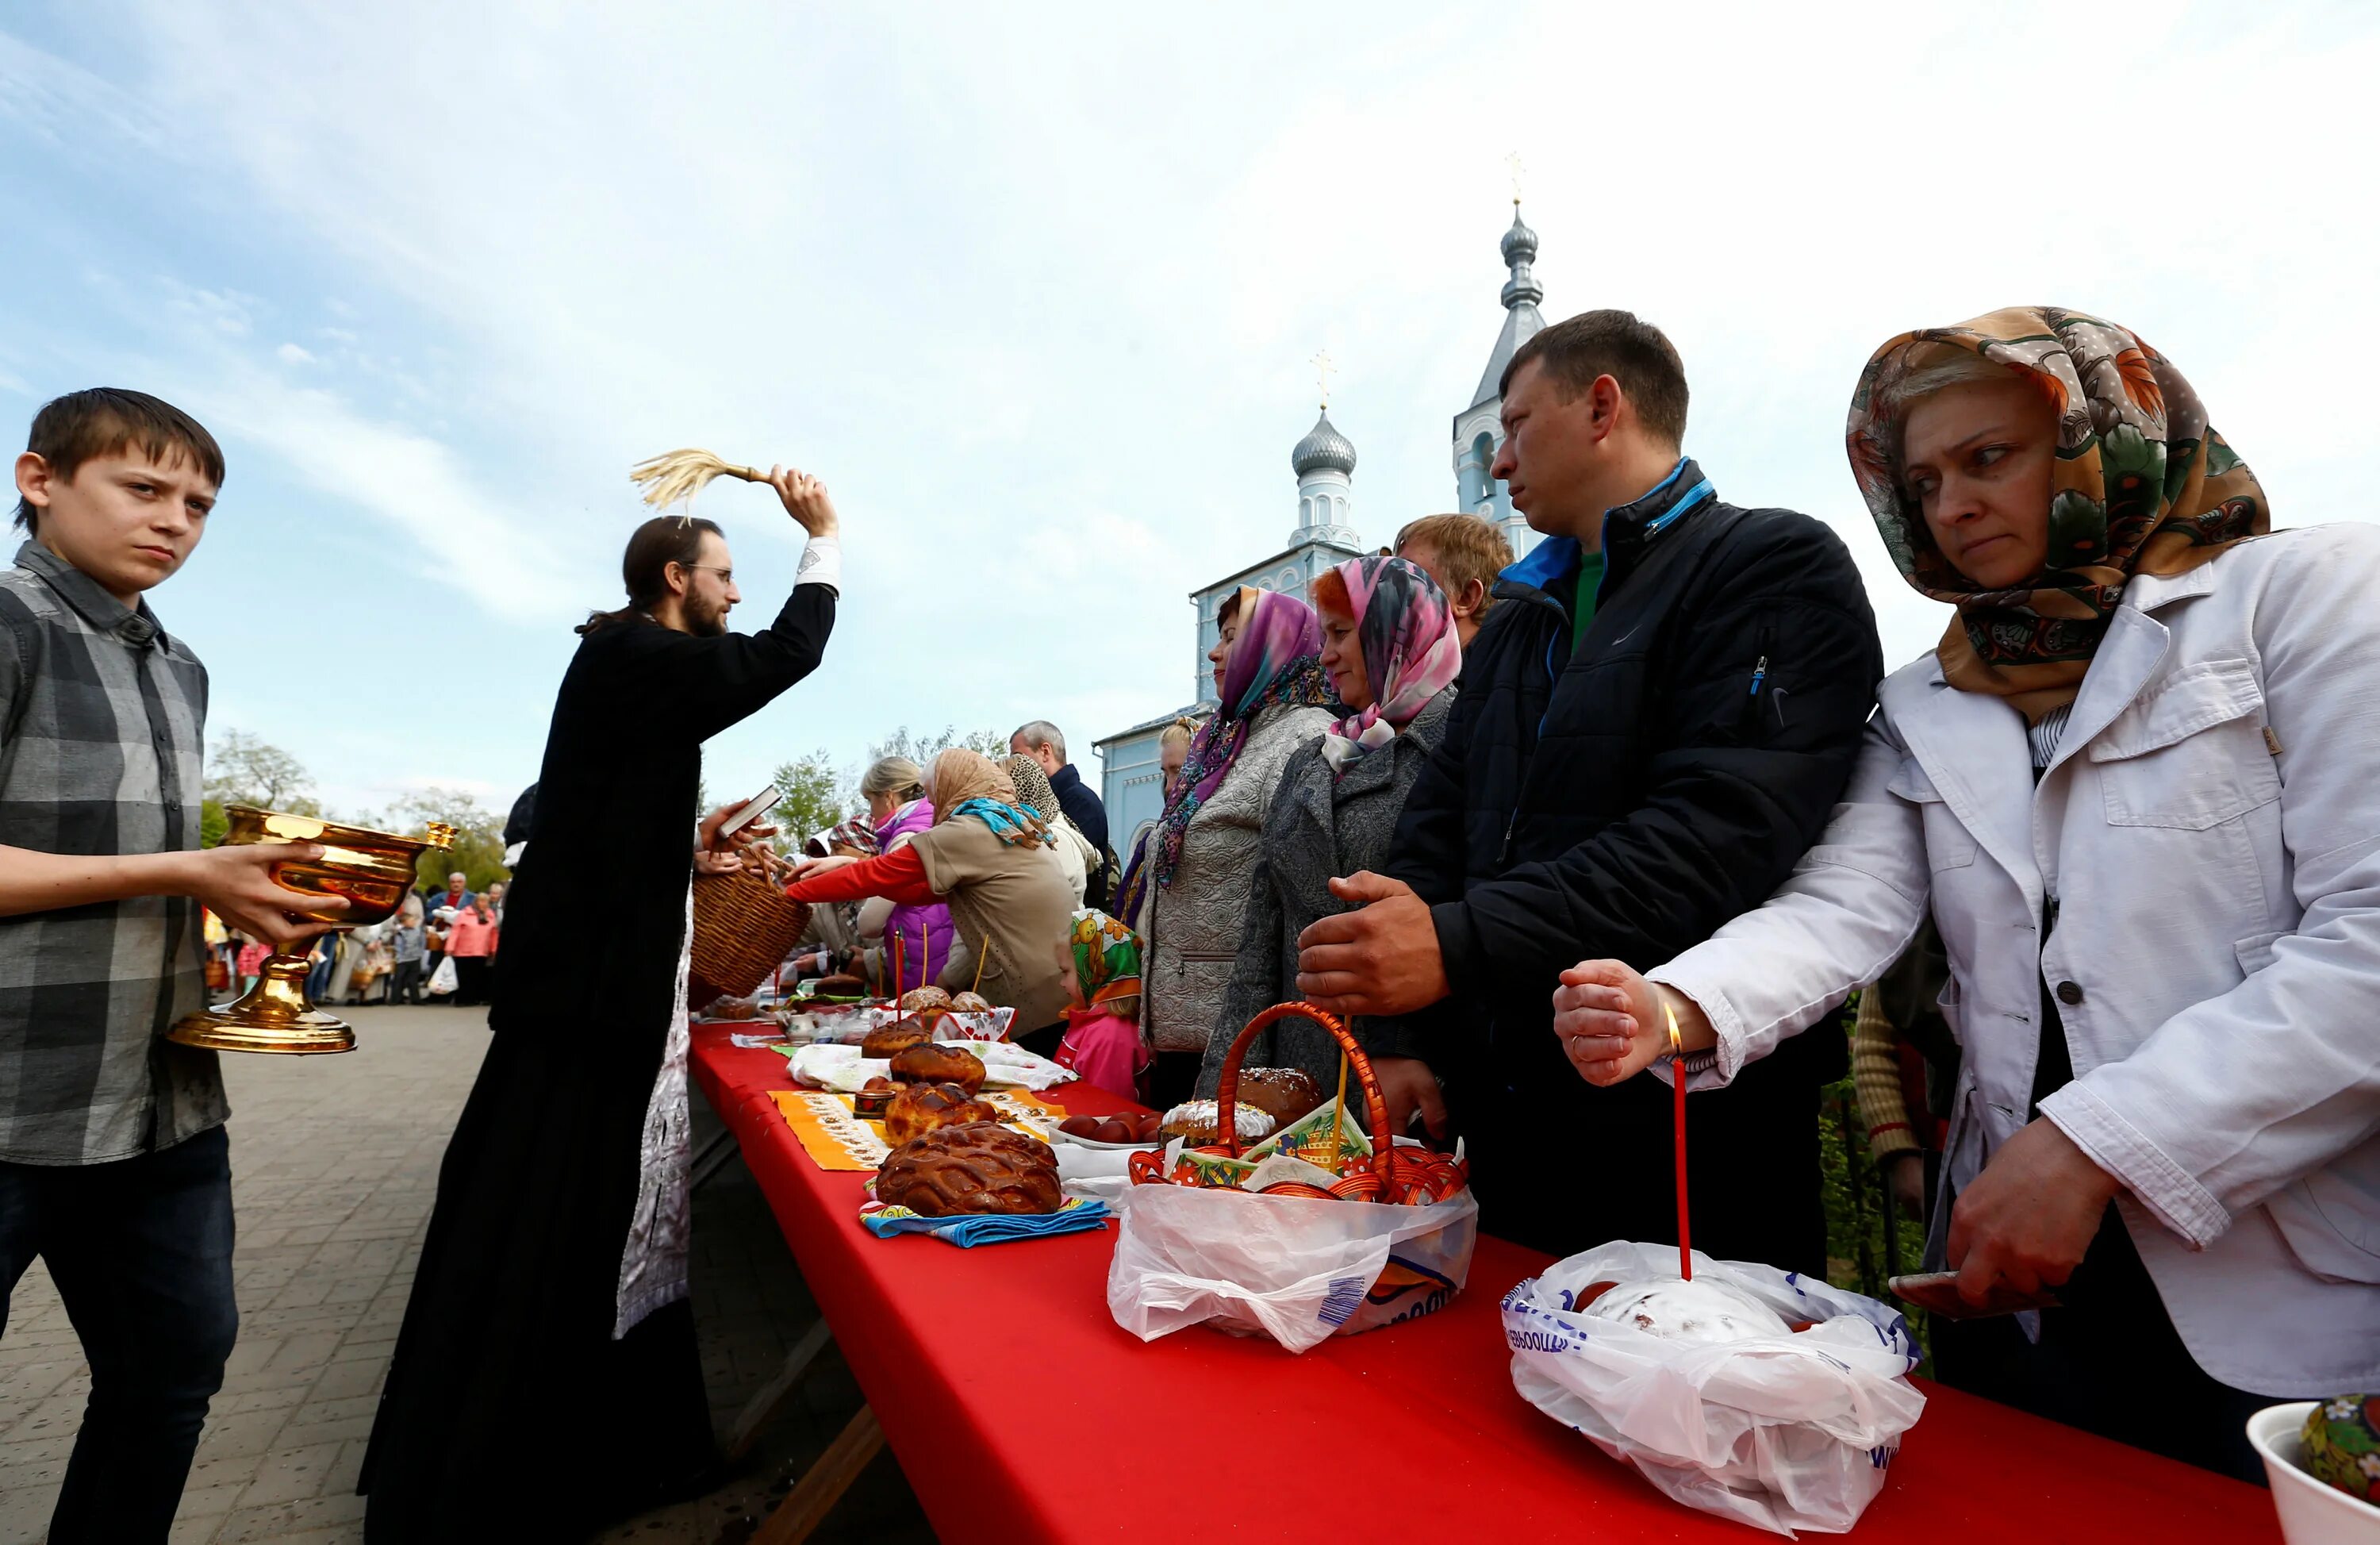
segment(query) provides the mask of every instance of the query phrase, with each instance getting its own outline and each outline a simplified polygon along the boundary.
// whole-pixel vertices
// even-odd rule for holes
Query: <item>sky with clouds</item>
[[[1454,500],[1448,436],[1500,325],[1498,254],[1517,150],[1549,317],[1615,304],[1656,321],[1680,344],[1695,392],[1688,444],[1730,499],[1799,506],[1835,524],[1864,565],[1892,664],[1928,648],[1943,616],[1893,577],[1844,467],[1842,416],[1860,363],[1890,333],[2027,301],[2095,310],[2136,329],[2181,366],[2289,525],[2374,515],[2361,460],[2380,304],[2371,282],[2380,214],[2370,194],[2380,18],[2355,5],[1409,6],[1010,6],[416,5],[266,7],[79,1],[0,11],[0,420],[93,383],[140,386],[192,409],[225,443],[230,476],[204,547],[153,603],[211,665],[214,728],[249,730],[299,755],[334,809],[381,809],[422,784],[471,788],[499,809],[535,775],[553,690],[587,608],[617,603],[617,551],[640,514],[625,468],[678,444],[807,468],[832,489],[847,531],[843,614],[821,673],[709,747],[708,785],[723,800],[813,748],[851,761],[891,728],[1059,722],[1091,777],[1090,740],[1184,701],[1194,683],[1189,590],[1277,549],[1295,520],[1288,450],[1314,418],[1313,354],[1335,358],[1331,417],[1359,448],[1354,525],[1373,541]],[[698,505],[728,529],[747,627],[770,615],[791,580],[800,536],[764,490],[722,482]]]

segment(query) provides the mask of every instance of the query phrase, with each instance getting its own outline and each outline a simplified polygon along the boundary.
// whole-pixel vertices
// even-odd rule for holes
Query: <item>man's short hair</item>
[[[1647,430],[1676,446],[1683,442],[1690,395],[1682,359],[1673,345],[1658,329],[1623,310],[1598,310],[1581,313],[1539,331],[1518,349],[1500,378],[1499,395],[1506,394],[1517,371],[1532,361],[1538,363],[1565,402],[1590,389],[1597,377],[1609,374],[1618,383]]]
[[[1472,514],[1453,513],[1426,517],[1409,523],[1397,533],[1394,545],[1401,554],[1409,542],[1419,541],[1430,548],[1453,591],[1458,592],[1473,579],[1479,580],[1488,597],[1478,614],[1483,620],[1494,603],[1492,588],[1499,574],[1514,562],[1514,556],[1508,538],[1495,523]]]
[[[1054,724],[1047,721],[1031,721],[1017,728],[1010,736],[1012,744],[1021,740],[1027,751],[1047,748],[1062,764],[1067,759],[1066,746],[1062,734]]]
[[[70,481],[83,463],[136,447],[155,463],[165,464],[178,452],[188,456],[199,471],[220,489],[225,476],[223,454],[212,435],[190,415],[153,395],[123,388],[92,388],[66,394],[45,404],[32,419],[26,450],[41,456],[60,481]],[[15,513],[16,525],[36,533],[40,510],[20,496]]]

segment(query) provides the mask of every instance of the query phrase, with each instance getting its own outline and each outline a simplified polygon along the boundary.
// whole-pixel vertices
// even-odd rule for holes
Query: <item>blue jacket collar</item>
[[[1615,542],[1629,546],[1660,535],[1691,509],[1716,499],[1714,488],[1691,457],[1682,457],[1666,477],[1650,491],[1631,503],[1607,510],[1603,518],[1602,545],[1609,565]],[[1499,575],[1500,581],[1510,581],[1546,592],[1572,580],[1580,569],[1583,549],[1577,539],[1551,536]]]

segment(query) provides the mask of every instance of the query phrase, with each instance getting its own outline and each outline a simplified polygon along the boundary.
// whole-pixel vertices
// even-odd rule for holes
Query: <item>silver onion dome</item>
[[[1517,301],[1534,305],[1544,298],[1544,291],[1531,272],[1531,265],[1537,254],[1538,239],[1536,233],[1522,221],[1516,201],[1513,223],[1500,240],[1500,251],[1511,275],[1501,293],[1502,303],[1510,310]]]
[[[1325,409],[1311,432],[1295,445],[1292,457],[1293,471],[1301,479],[1317,470],[1330,469],[1351,475],[1357,465],[1355,448],[1330,422]]]

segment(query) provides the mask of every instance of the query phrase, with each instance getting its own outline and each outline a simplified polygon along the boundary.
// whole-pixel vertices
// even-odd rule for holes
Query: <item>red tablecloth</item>
[[[1292,1356],[1273,1344],[1195,1328],[1144,1344],[1114,1324],[1104,1301],[1113,1230],[964,1250],[923,1235],[877,1240],[856,1223],[864,1175],[821,1172],[803,1152],[767,1091],[791,1087],[782,1054],[733,1047],[725,1027],[697,1027],[692,1064],[698,1082],[732,1130],[932,1524],[944,1540],[1319,1539],[1354,1542],[1415,1537],[1536,1541],[1753,1540],[1759,1532],[1681,1507],[1514,1393],[1497,1309],[1501,1294],[1550,1259],[1483,1235],[1463,1293],[1438,1315]],[[1927,1407],[1856,1534],[1906,1541],[2277,1541],[2274,1508],[2263,1490],[1930,1384]],[[1072,1084],[1052,1095],[1076,1112],[1124,1108],[1100,1091]]]

